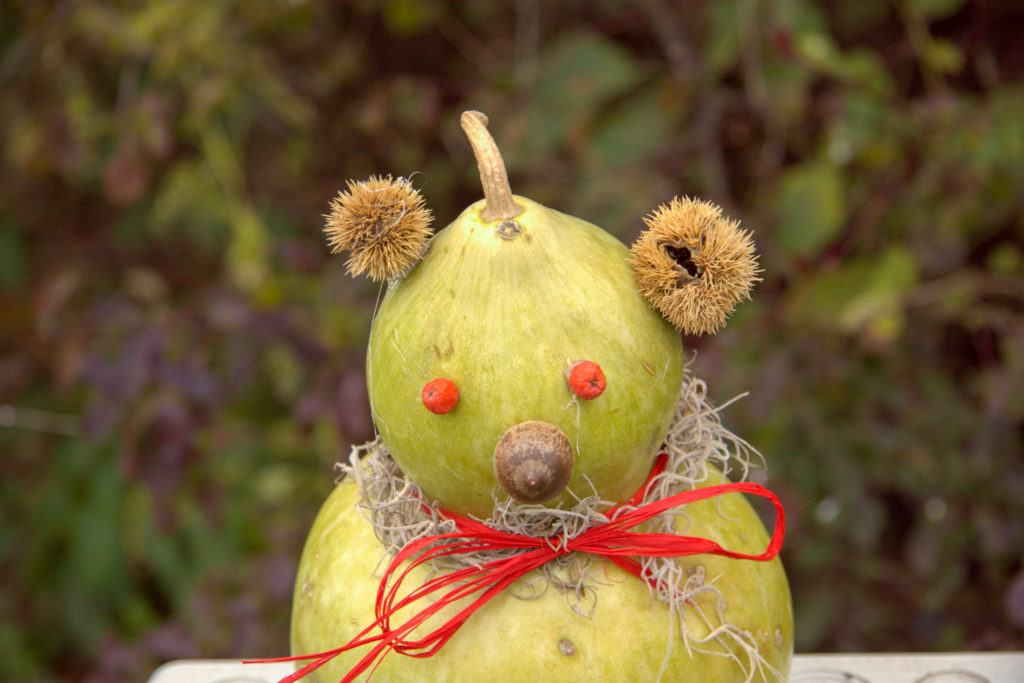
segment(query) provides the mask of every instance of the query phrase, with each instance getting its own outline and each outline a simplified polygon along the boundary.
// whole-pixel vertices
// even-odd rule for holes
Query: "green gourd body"
[[[574,469],[566,490],[548,504],[572,506],[576,498],[596,494],[615,503],[631,496],[646,479],[670,422],[683,374],[684,358],[679,333],[649,306],[637,290],[627,248],[612,235],[593,225],[518,196],[514,199],[524,212],[514,218],[519,230],[509,239],[500,235],[500,221],[481,221],[482,200],[470,206],[449,226],[435,235],[423,260],[403,279],[390,284],[376,315],[369,344],[367,375],[372,413],[377,430],[399,466],[432,499],[454,511],[488,517],[496,500],[506,497],[496,482],[492,457],[497,440],[511,426],[534,419],[554,425],[567,436],[574,450]],[[581,359],[598,363],[607,379],[606,390],[592,401],[579,398],[569,389],[565,372]],[[456,408],[441,416],[422,405],[422,386],[437,377],[450,378],[459,389]]]

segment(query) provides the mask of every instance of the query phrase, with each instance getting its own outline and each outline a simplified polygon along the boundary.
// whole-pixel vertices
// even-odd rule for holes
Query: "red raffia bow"
[[[667,457],[661,454],[647,483],[629,500],[605,513],[611,520],[569,539],[527,536],[496,530],[477,520],[444,510],[440,511],[455,523],[456,532],[425,537],[409,543],[393,558],[379,584],[375,608],[376,620],[342,647],[318,653],[248,661],[244,663],[261,663],[312,660],[279,683],[294,683],[343,652],[366,645],[374,646],[341,681],[347,683],[378,663],[392,650],[412,657],[430,657],[437,653],[475,611],[519,578],[559,556],[579,551],[599,555],[653,585],[653,579],[643,576],[641,565],[633,556],[676,557],[700,554],[714,554],[731,558],[764,561],[772,560],[782,547],[785,530],[784,508],[778,498],[762,485],[746,482],[715,485],[683,492],[639,506],[656,475],[664,469]],[[773,534],[764,552],[754,555],[728,550],[708,539],[674,534],[631,532],[632,528],[671,508],[732,492],[748,493],[769,499],[777,510]],[[525,552],[460,569],[430,580],[399,600],[399,588],[414,567],[448,555],[517,548]],[[429,634],[415,640],[407,639],[411,632],[445,607],[482,590],[473,601]],[[399,626],[392,627],[391,618],[399,610],[444,589],[448,590]],[[400,565],[408,559],[410,565],[399,572]]]

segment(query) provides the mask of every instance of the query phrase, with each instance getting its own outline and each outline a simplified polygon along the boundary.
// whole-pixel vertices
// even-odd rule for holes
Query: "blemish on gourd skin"
[[[522,227],[514,220],[504,220],[499,224],[495,230],[496,234],[503,239],[511,241],[512,240],[522,233]]]
[[[390,340],[393,347],[399,356],[402,358],[403,362],[408,363],[408,359],[402,347],[400,346],[396,336],[392,336]]]
[[[311,611],[314,607],[313,601],[315,590],[315,585],[308,579],[303,582],[300,592],[299,608],[305,611]],[[318,553],[316,557],[320,557]]]
[[[448,338],[447,344],[442,350],[436,343],[432,346],[432,350],[435,360],[441,361],[450,358],[454,352],[454,346],[452,341]]]
[[[687,569],[685,574],[686,576],[685,590],[690,591],[700,589],[705,585],[706,579],[706,570],[704,566],[698,564]]]

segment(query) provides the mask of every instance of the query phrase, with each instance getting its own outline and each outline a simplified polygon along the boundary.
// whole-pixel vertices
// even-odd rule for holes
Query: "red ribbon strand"
[[[380,582],[375,605],[375,621],[342,647],[318,653],[249,661],[245,663],[300,661],[309,662],[279,683],[294,683],[347,650],[369,645],[373,646],[341,681],[347,683],[366,670],[373,671],[386,654],[393,651],[412,657],[429,657],[437,653],[473,613],[515,581],[557,557],[578,551],[602,556],[628,572],[654,585],[653,578],[645,577],[637,557],[678,557],[700,554],[712,554],[739,559],[769,561],[780,552],[785,532],[784,506],[774,494],[759,484],[744,482],[710,486],[683,492],[638,506],[655,477],[664,469],[666,457],[662,455],[646,485],[628,501],[606,512],[611,521],[590,528],[573,538],[540,538],[500,531],[472,518],[442,510],[443,514],[455,523],[455,532],[421,538],[406,545],[392,560]],[[745,493],[766,498],[774,504],[776,515],[774,530],[766,549],[757,555],[729,550],[706,538],[663,533],[631,532],[634,527],[671,508],[733,492]],[[523,552],[434,577],[402,598],[398,597],[400,587],[415,567],[444,556],[520,548]],[[477,597],[433,631],[414,639],[410,633],[444,608],[476,593]],[[392,626],[392,619],[400,609],[419,603],[422,609],[402,623]]]

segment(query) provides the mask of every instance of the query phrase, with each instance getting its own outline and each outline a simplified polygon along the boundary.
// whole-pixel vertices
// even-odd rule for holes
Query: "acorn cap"
[[[502,436],[495,447],[493,455],[495,474],[500,485],[513,499],[523,503],[545,503],[560,494],[569,481],[573,470],[573,457],[572,446],[564,433],[553,425],[540,421],[526,421],[510,427]]]

